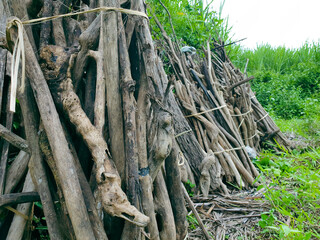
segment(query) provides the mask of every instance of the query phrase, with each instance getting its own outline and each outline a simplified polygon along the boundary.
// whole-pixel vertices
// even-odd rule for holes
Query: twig
[[[8,129],[2,125],[0,123],[0,136],[4,138],[7,141],[16,147],[28,153],[30,153],[30,150],[26,141],[17,135],[13,133]]]
[[[158,0],[159,2],[165,10],[167,12],[169,19],[169,20],[172,30],[174,38],[175,41],[178,46],[178,43],[176,35],[172,22],[171,14],[170,13],[166,6],[163,4],[161,0]]]
[[[227,91],[230,91],[236,87],[241,85],[249,81],[254,79],[254,76],[252,76],[250,77],[245,79],[234,84],[227,89]]]
[[[234,44],[238,42],[246,40],[248,38],[244,38],[230,43],[228,44],[221,45],[217,47],[216,47],[212,50],[216,50],[224,47],[227,46]]]
[[[257,214],[253,215],[246,215],[234,216],[226,218],[223,218],[219,220],[224,221],[235,219],[244,218],[256,217],[260,217],[262,215],[260,214]]]
[[[204,225],[197,211],[194,206],[192,201],[187,192],[183,184],[181,183],[183,191],[184,192],[185,198],[187,201],[198,222],[198,223],[204,234],[206,239],[208,239],[206,240],[212,239],[209,234],[207,230],[206,230]]]
[[[247,59],[246,64],[244,69],[244,73],[246,76],[248,64],[249,63],[249,59]]]

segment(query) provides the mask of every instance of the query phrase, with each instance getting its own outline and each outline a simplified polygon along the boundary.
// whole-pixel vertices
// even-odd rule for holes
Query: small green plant
[[[188,179],[188,181],[184,184],[187,191],[190,197],[191,197],[195,194],[194,193],[193,191],[196,185],[194,184]]]
[[[195,230],[196,229],[198,225],[198,221],[197,220],[193,214],[189,215],[187,215],[187,220],[189,224],[189,228],[192,230]]]
[[[42,202],[35,202],[34,205],[34,214],[32,220],[33,229],[33,233],[34,237],[36,236],[42,240],[46,240],[50,239],[49,236],[48,232],[48,228],[46,224],[46,219],[44,216],[43,211],[43,207],[41,203]]]

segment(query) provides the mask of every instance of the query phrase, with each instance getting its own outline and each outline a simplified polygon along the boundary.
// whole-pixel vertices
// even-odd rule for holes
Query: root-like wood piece
[[[64,48],[57,46],[48,46],[41,51],[41,57],[46,63],[48,67],[44,69],[48,81],[51,81],[51,86],[55,86],[52,84],[59,79],[62,80],[58,86],[52,88],[52,91],[58,93],[56,99],[57,104],[62,105],[69,118],[71,123],[75,125],[76,129],[80,133],[90,150],[97,167],[96,178],[100,195],[101,195],[103,208],[109,215],[121,217],[139,226],[145,226],[150,219],[138,211],[135,207],[130,204],[121,188],[121,180],[114,164],[108,156],[108,147],[100,132],[94,127],[82,109],[79,99],[73,88],[70,71],[73,65],[74,55],[70,60],[70,67],[68,63],[69,63],[70,54]],[[66,69],[64,68],[69,66],[67,74],[63,73]],[[52,63],[52,56],[54,56],[55,61]]]
[[[86,210],[79,182],[77,177],[75,168],[73,162],[73,157],[68,147],[68,144],[64,135],[62,127],[49,89],[33,50],[26,34],[24,33],[24,38],[26,58],[26,75],[30,80],[38,108],[46,130],[56,163],[59,172],[59,176],[61,179],[64,195],[67,196],[66,201],[71,220],[77,237],[84,239],[93,239],[94,236]],[[14,29],[11,29],[11,35],[15,34]],[[57,239],[61,239],[59,236]],[[47,217],[51,215],[46,215]]]

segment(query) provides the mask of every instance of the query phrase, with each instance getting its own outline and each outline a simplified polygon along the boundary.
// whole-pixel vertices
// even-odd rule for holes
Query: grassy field
[[[237,54],[233,55],[233,60],[242,71],[248,58],[248,75],[256,76],[251,85],[258,99],[271,115],[282,131],[288,133],[309,146],[308,149],[278,152],[263,151],[255,164],[259,167],[261,174],[258,180],[261,184],[258,189],[264,188],[266,200],[270,203],[271,209],[262,215],[262,219],[256,229],[259,233],[256,239],[320,239],[320,150],[319,146],[320,138],[320,44],[305,44],[302,48],[293,50],[283,47],[273,48],[268,45],[259,46],[255,51],[237,49]]]

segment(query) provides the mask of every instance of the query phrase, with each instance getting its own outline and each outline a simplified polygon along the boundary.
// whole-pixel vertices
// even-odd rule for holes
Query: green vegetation
[[[197,0],[189,1],[191,0],[172,0],[174,1],[166,0],[160,1],[163,3],[170,13],[176,35],[179,42],[182,41],[182,45],[188,45],[200,49],[206,42],[211,37],[225,41],[229,41],[231,28],[229,28],[227,19],[222,19],[220,15],[211,9],[211,5],[213,1],[210,1],[208,5],[205,5],[205,1]],[[159,0],[149,0],[149,11],[155,14],[168,34],[173,38],[173,32],[169,21],[169,17],[164,7],[160,4]],[[154,21],[150,21],[153,32],[153,37],[156,39],[162,36]],[[223,6],[222,4],[220,11],[221,12]]]
[[[284,47],[280,47],[274,48],[269,45],[258,46],[256,50],[239,50],[237,56],[233,58],[236,65],[243,71],[246,59],[250,59],[247,70],[249,75],[255,76],[255,80],[252,83],[252,88],[256,93],[258,99],[265,108],[276,116],[286,119],[290,119],[299,117],[310,118],[319,121],[319,117],[318,113],[320,109],[319,95],[320,85],[320,44],[306,44],[299,49],[288,49]]]
[[[320,238],[320,231],[319,227],[320,217],[320,190],[319,186],[320,180],[320,150],[310,149],[311,150],[302,154],[294,150],[292,153],[284,152],[276,154],[266,151],[262,153],[259,159],[256,163],[259,167],[261,172],[259,181],[263,184],[257,189],[265,188],[265,196],[271,205],[271,210],[263,214],[258,226],[262,228],[261,239],[311,239]]]

